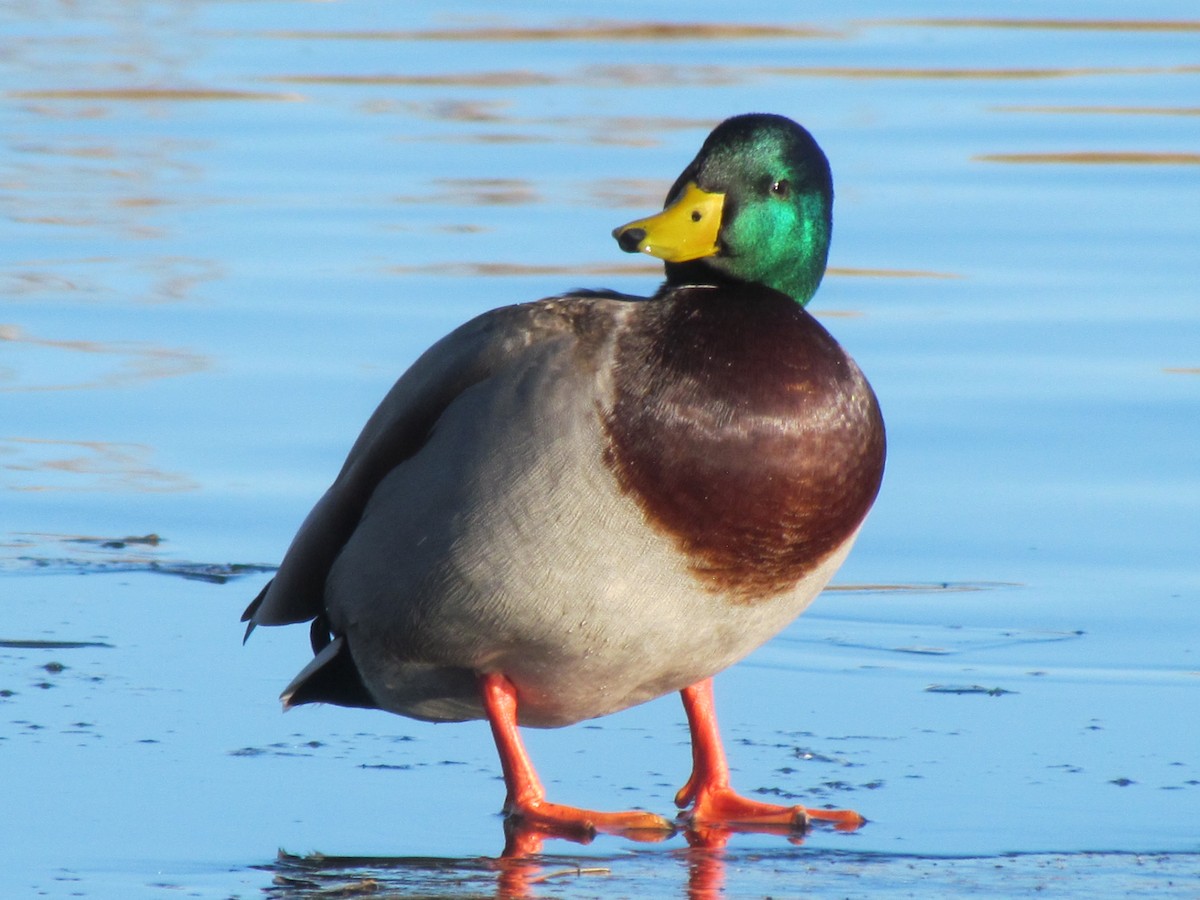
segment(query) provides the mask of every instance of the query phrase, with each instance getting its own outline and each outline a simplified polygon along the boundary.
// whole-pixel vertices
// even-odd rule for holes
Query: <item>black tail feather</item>
[[[322,702],[351,707],[374,709],[379,707],[366,689],[344,636],[338,636],[332,640],[284,691],[283,698],[286,709],[302,704]]]
[[[245,632],[243,640],[244,645],[257,625],[253,620],[256,613],[263,602],[273,582],[272,578],[262,589],[242,614],[240,621],[249,623]]]

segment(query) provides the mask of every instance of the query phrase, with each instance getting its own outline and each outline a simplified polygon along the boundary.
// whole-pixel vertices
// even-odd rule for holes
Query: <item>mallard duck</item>
[[[301,526],[278,571],[245,612],[248,628],[310,621],[314,657],[282,693],[285,708],[313,702],[372,708],[435,722],[487,719],[494,734],[507,791],[505,814],[526,828],[557,835],[673,828],[667,819],[644,811],[600,812],[550,803],[522,743],[518,726],[558,727],[609,714],[673,691],[680,691],[692,737],[693,771],[676,798],[685,825],[805,827],[811,817],[851,829],[864,821],[853,811],[780,806],[749,799],[733,791],[713,708],[712,677],[773,637],[807,607],[844,560],[880,487],[885,457],[884,427],[875,396],[860,369],[806,309],[824,274],[831,231],[832,183],[827,158],[807,130],[783,116],[752,114],[722,121],[671,187],[663,211],[613,230],[620,249],[663,259],[666,282],[648,299],[607,291],[580,291],[486,312],[440,339],[403,374],[367,423],[336,479]]]

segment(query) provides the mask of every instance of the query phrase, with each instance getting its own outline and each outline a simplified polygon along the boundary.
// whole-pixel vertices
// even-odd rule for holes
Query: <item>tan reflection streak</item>
[[[72,158],[94,160],[108,160],[117,159],[120,155],[117,150],[109,146],[89,146],[67,147],[48,144],[37,144],[28,143],[13,147],[21,153],[34,154],[41,156],[58,156]]]
[[[741,69],[718,66],[621,65],[617,66],[594,66],[575,76],[558,76],[524,70],[472,73],[339,75],[335,74],[275,76],[270,81],[304,84],[406,86],[503,87],[546,86],[579,83],[602,83],[622,86],[725,85],[738,83],[754,73],[774,77],[817,77],[870,80],[1043,80],[1080,77],[1126,75],[1194,74],[1200,71],[1200,66],[1150,67],[998,68],[880,68],[856,67],[764,67]]]
[[[236,90],[187,89],[181,88],[103,88],[99,89],[66,89],[10,91],[7,96],[17,99],[52,100],[106,100],[142,102],[149,101],[260,101],[297,102],[305,99],[302,95],[291,93],[241,91]]]
[[[150,209],[163,207],[171,205],[174,202],[162,197],[126,197],[124,198],[117,198],[112,201],[113,205],[119,208],[126,209]]]
[[[10,472],[29,473],[64,473],[74,476],[88,476],[87,480],[74,479],[62,484],[7,484],[7,489],[17,491],[43,492],[68,490],[81,492],[132,491],[144,493],[178,492],[196,489],[197,484],[182,474],[161,471],[145,462],[154,451],[146,445],[97,441],[61,441],[33,438],[12,437],[0,439],[0,451],[27,456],[44,453],[46,458],[4,463],[2,468]]]
[[[660,263],[552,265],[534,265],[511,263],[479,263],[463,262],[390,267],[389,271],[398,274],[459,275],[486,277],[511,277],[557,275],[610,275],[614,276],[637,275],[656,275],[663,271]]]
[[[624,209],[652,209],[661,207],[666,191],[665,183],[660,179],[606,179],[595,181],[590,187],[590,196],[597,202],[602,204],[606,207]]]
[[[603,83],[629,87],[704,86],[733,85],[744,81],[755,71],[769,73],[768,69],[745,69],[720,65],[682,66],[656,64],[652,65],[620,65],[588,66],[578,80],[585,84]]]
[[[22,224],[64,226],[75,228],[91,227],[97,225],[99,220],[92,217],[73,217],[58,215],[33,216],[25,215],[13,215],[12,221]]]
[[[1200,367],[1165,367],[1163,372],[1169,374],[1200,375]]]
[[[85,288],[80,282],[55,273],[40,271],[17,271],[0,274],[4,281],[0,282],[0,295],[17,297],[42,293],[65,293],[86,290],[95,290],[94,286],[89,284]],[[13,326],[0,326],[0,340],[4,339],[5,329]]]
[[[993,111],[1039,114],[1073,114],[1169,116],[1200,116],[1200,107],[1140,107],[1118,106],[1025,106],[1013,105],[992,107]]]
[[[400,111],[419,114],[427,118],[520,128],[550,129],[535,133],[473,132],[459,134],[452,137],[433,135],[411,135],[405,140],[444,142],[448,140],[487,143],[513,142],[542,143],[560,142],[575,143],[583,141],[593,145],[604,144],[631,147],[657,146],[661,141],[663,132],[670,129],[708,130],[715,124],[715,120],[659,119],[628,117],[520,117],[501,114],[507,103],[466,103],[398,104],[393,101],[374,99],[362,105],[367,111],[378,114]],[[579,130],[587,130],[586,136],[580,137]]]
[[[126,358],[117,370],[89,380],[71,383],[36,385],[0,386],[0,392],[35,392],[117,387],[148,380],[192,374],[209,368],[211,362],[207,357],[187,351],[149,346],[130,342],[101,342],[81,340],[54,340],[37,338],[24,334],[19,327],[12,325],[0,325],[0,341],[69,352],[120,357]]]
[[[463,275],[486,277],[507,277],[561,275],[633,276],[662,275],[662,263],[601,263],[570,265],[537,265],[506,263],[461,262],[392,267],[388,270],[396,274]],[[829,267],[827,273],[834,277],[854,277],[916,279],[951,279],[962,278],[959,274],[930,271],[863,268]]]
[[[146,273],[152,280],[144,295],[138,298],[150,302],[173,302],[191,298],[198,286],[223,276],[223,269],[219,263],[209,259],[169,256],[148,259],[135,267],[135,271]]]
[[[706,132],[717,124],[717,120],[709,119],[674,117],[651,118],[647,117],[597,117],[577,120],[564,119],[560,122],[552,120],[545,122],[550,125],[562,124],[568,126],[577,124],[588,129],[590,133],[588,140],[594,144],[609,144],[618,146],[637,147],[659,146],[665,131],[672,130],[690,130]],[[655,202],[662,203],[662,186],[654,192]]]
[[[509,71],[431,75],[400,75],[396,74],[350,75],[324,74],[275,76],[267,80],[281,83],[327,85],[430,86],[471,87],[492,87],[503,88],[558,85],[567,82],[563,78],[522,70]]]
[[[954,19],[949,18],[918,19],[885,21],[880,24],[922,27],[1022,29],[1039,30],[1117,31],[1128,32],[1183,32],[1200,31],[1200,21],[1120,20],[1023,19],[973,18]]]
[[[1200,153],[1152,152],[1128,152],[1122,151],[1106,152],[1088,151],[1086,152],[988,154],[973,156],[973,161],[1021,164],[1068,164],[1101,165],[1133,164],[1138,165],[1200,165]]]
[[[575,74],[555,75],[527,70],[509,70],[467,73],[415,74],[379,73],[364,75],[330,74],[279,75],[265,79],[272,82],[295,84],[502,88],[582,84],[587,85],[647,86],[726,85],[742,82],[753,70],[772,75],[773,69],[745,70],[721,66],[615,65],[588,66]],[[807,70],[779,69],[782,74],[802,73]]]
[[[990,68],[768,67],[633,65],[589,66],[576,74],[554,75],[526,70],[513,70],[470,73],[341,75],[337,74],[280,75],[265,79],[273,82],[299,84],[506,88],[579,84],[633,87],[646,86],[705,86],[737,84],[755,76],[794,78],[824,78],[896,80],[1042,80],[1083,77],[1200,74],[1200,65],[1156,67]]]
[[[449,198],[457,202],[468,202],[481,205],[527,205],[539,202],[540,198],[530,182],[520,179],[488,178],[465,178],[461,179],[437,179],[436,183],[450,190]]]
[[[514,119],[503,111],[511,105],[508,101],[454,101],[441,100],[431,103],[411,103],[406,105],[406,111],[414,112],[439,121],[448,121],[482,123],[512,123]]]
[[[839,32],[803,26],[730,23],[620,22],[597,21],[590,23],[544,27],[484,27],[452,29],[406,30],[279,30],[266,32],[265,37],[289,40],[418,41],[478,41],[482,42],[606,40],[615,41],[715,40],[781,39],[829,37],[837,36]]]
[[[123,293],[140,302],[170,302],[189,299],[203,283],[222,277],[223,269],[213,260],[185,257],[156,257],[134,264],[131,270],[139,275],[145,273],[150,279],[149,285],[143,289],[125,287]],[[24,270],[0,271],[0,296],[20,296],[40,294],[84,293],[94,295],[112,295],[114,290],[99,280],[65,276],[54,272],[31,268]],[[98,266],[115,264],[122,261],[109,257],[90,257],[73,260],[28,260],[17,264],[26,266],[45,265],[72,266],[81,265]],[[19,334],[13,327],[0,324],[0,340]]]
[[[956,279],[963,278],[961,274],[926,270],[904,270],[868,268],[828,267],[827,274],[838,277],[896,278],[897,279]]]
[[[434,180],[441,190],[436,193],[425,195],[397,195],[392,198],[394,202],[408,204],[442,204],[496,206],[532,205],[541,201],[531,182],[523,179],[481,178],[448,179],[448,178]]]
[[[953,68],[938,69],[930,68],[799,67],[765,67],[755,70],[767,75],[793,77],[827,77],[857,79],[1002,80],[1037,80],[1091,76],[1130,75],[1193,74],[1200,72],[1200,66],[1175,66],[1171,67],[1086,67],[1064,68],[981,68],[977,69]]]
[[[508,100],[454,100],[404,101],[373,99],[363,104],[363,108],[372,113],[399,113],[415,115],[432,120],[515,126],[550,127],[555,133],[568,135],[579,129],[589,130],[589,141],[641,146],[658,144],[664,131],[677,130],[710,130],[720,119],[650,116],[520,116],[509,113],[512,103]],[[661,192],[662,187],[655,187],[656,194]],[[543,140],[552,139],[542,135]]]

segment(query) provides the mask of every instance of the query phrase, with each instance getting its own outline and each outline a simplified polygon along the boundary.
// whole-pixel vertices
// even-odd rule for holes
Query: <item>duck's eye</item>
[[[775,196],[785,199],[790,195],[790,185],[789,181],[785,179],[773,181],[770,187],[770,193]]]

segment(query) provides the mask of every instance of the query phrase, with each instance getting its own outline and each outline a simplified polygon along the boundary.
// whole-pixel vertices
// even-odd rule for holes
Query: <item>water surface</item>
[[[609,3],[602,10],[458,2],[418,13],[404,5],[291,3],[151,4],[15,2],[2,16],[0,283],[0,750],[5,782],[3,893],[60,896],[317,896],[320,890],[593,896],[666,894],[891,896],[987,894],[1195,896],[1200,860],[1200,728],[1193,713],[1200,698],[1200,316],[1198,304],[1200,25],[1188,3],[1054,5],[1021,19],[1005,4],[863,4],[853,14],[760,1],[712,11]],[[552,841],[528,869],[500,869],[502,786],[486,726],[435,727],[371,712],[309,707],[281,717],[275,697],[309,655],[304,629],[261,629],[244,649],[238,619],[391,381],[432,341],[481,310],[589,285],[649,293],[658,270],[616,250],[610,228],[654,208],[715,121],[751,109],[785,113],[809,126],[831,158],[838,192],[831,271],[812,308],[870,375],[889,423],[889,467],[877,507],[834,587],[781,636],[716,682],[737,785],[803,803],[853,805],[872,821],[855,835],[817,830],[800,846],[773,835],[736,835],[723,855],[603,838],[586,847]],[[690,763],[679,702],[666,698],[591,724],[527,736],[554,798],[580,804],[642,806],[666,813]]]

